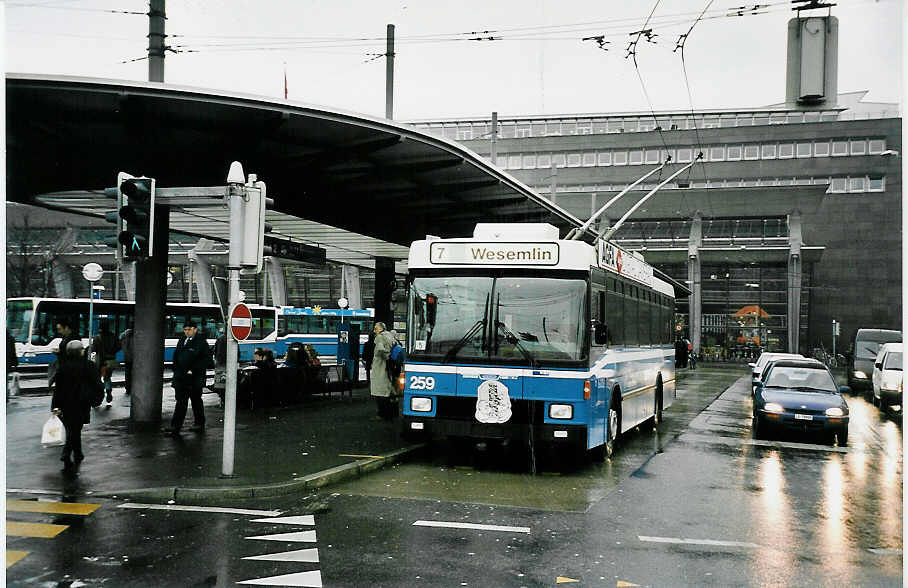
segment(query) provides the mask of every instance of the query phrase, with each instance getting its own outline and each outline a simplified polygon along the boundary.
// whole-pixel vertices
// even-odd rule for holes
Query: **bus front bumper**
[[[553,424],[547,423],[530,425],[526,423],[514,423],[490,424],[464,420],[418,417],[403,415],[402,420],[402,433],[407,437],[429,439],[433,437],[457,437],[487,440],[505,440],[523,442],[544,442],[548,443],[587,446],[587,429],[586,425],[568,424]]]

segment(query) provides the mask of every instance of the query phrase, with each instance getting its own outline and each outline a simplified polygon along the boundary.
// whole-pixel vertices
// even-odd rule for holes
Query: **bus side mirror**
[[[434,327],[436,321],[437,303],[437,297],[433,294],[429,293],[426,297],[426,321],[428,325]]]
[[[608,326],[597,320],[593,323],[594,329],[594,343],[598,345],[603,345],[607,344],[608,338]]]

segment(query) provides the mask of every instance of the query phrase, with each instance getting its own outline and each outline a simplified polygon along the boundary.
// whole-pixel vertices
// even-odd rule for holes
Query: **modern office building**
[[[670,163],[635,187],[609,207],[597,223],[604,233],[651,190],[662,187],[630,215],[611,238],[619,245],[642,254],[648,262],[691,287],[692,296],[677,301],[680,327],[704,354],[741,353],[755,347],[811,353],[815,347],[833,348],[833,321],[841,323],[837,351],[844,352],[858,327],[901,328],[901,122],[898,104],[863,102],[866,92],[835,94],[835,18],[791,20],[787,102],[763,107],[705,111],[637,112],[531,116],[500,116],[413,122],[435,134],[462,142],[583,220],[669,157]],[[800,27],[818,20],[830,33],[814,67],[827,72],[812,91],[809,72],[797,75],[816,55],[799,44]],[[691,162],[695,164],[672,179],[668,177]]]

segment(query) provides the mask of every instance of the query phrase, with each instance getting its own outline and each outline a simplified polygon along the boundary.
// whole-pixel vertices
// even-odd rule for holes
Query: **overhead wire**
[[[685,44],[696,24],[700,22],[701,18],[699,16],[691,25],[687,32],[682,35],[676,44],[675,52],[680,48],[680,53],[682,69],[689,100],[691,119],[693,123],[699,151],[697,158],[701,160],[701,170],[703,174],[705,186],[704,192],[711,215],[713,215],[713,209],[709,192],[709,181],[706,172],[705,164],[703,160],[705,156],[702,142],[697,125],[697,119],[694,111],[693,104],[692,93],[686,67],[684,52]],[[709,0],[701,15],[705,13],[715,0]],[[688,171],[688,183],[690,182],[691,168]],[[682,205],[684,204],[682,192]]]

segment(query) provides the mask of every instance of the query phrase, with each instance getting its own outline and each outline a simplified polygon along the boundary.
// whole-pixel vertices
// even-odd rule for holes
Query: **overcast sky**
[[[729,8],[742,6],[741,0],[665,0],[661,1],[577,0],[346,1],[342,0],[169,0],[166,7],[168,43],[181,53],[166,53],[165,81],[169,83],[230,90],[283,98],[285,68],[291,100],[384,116],[385,58],[386,24],[396,24],[395,118],[403,120],[487,115],[494,110],[507,115],[637,111],[653,109],[728,108],[773,104],[784,101],[787,21],[794,16],[790,2],[769,2],[759,13],[728,17]],[[6,9],[6,71],[61,74],[147,81],[147,60],[122,63],[147,55],[148,3],[136,0],[9,0]],[[839,92],[868,90],[867,102],[901,102],[903,91],[902,0],[838,0],[831,13],[839,19]],[[640,37],[635,50],[638,71],[627,56],[630,33],[645,27],[656,37]],[[694,24],[683,46],[688,85],[676,45]],[[607,52],[592,38],[603,34]],[[803,13],[824,16],[826,10]],[[709,6],[703,20],[696,19]]]

